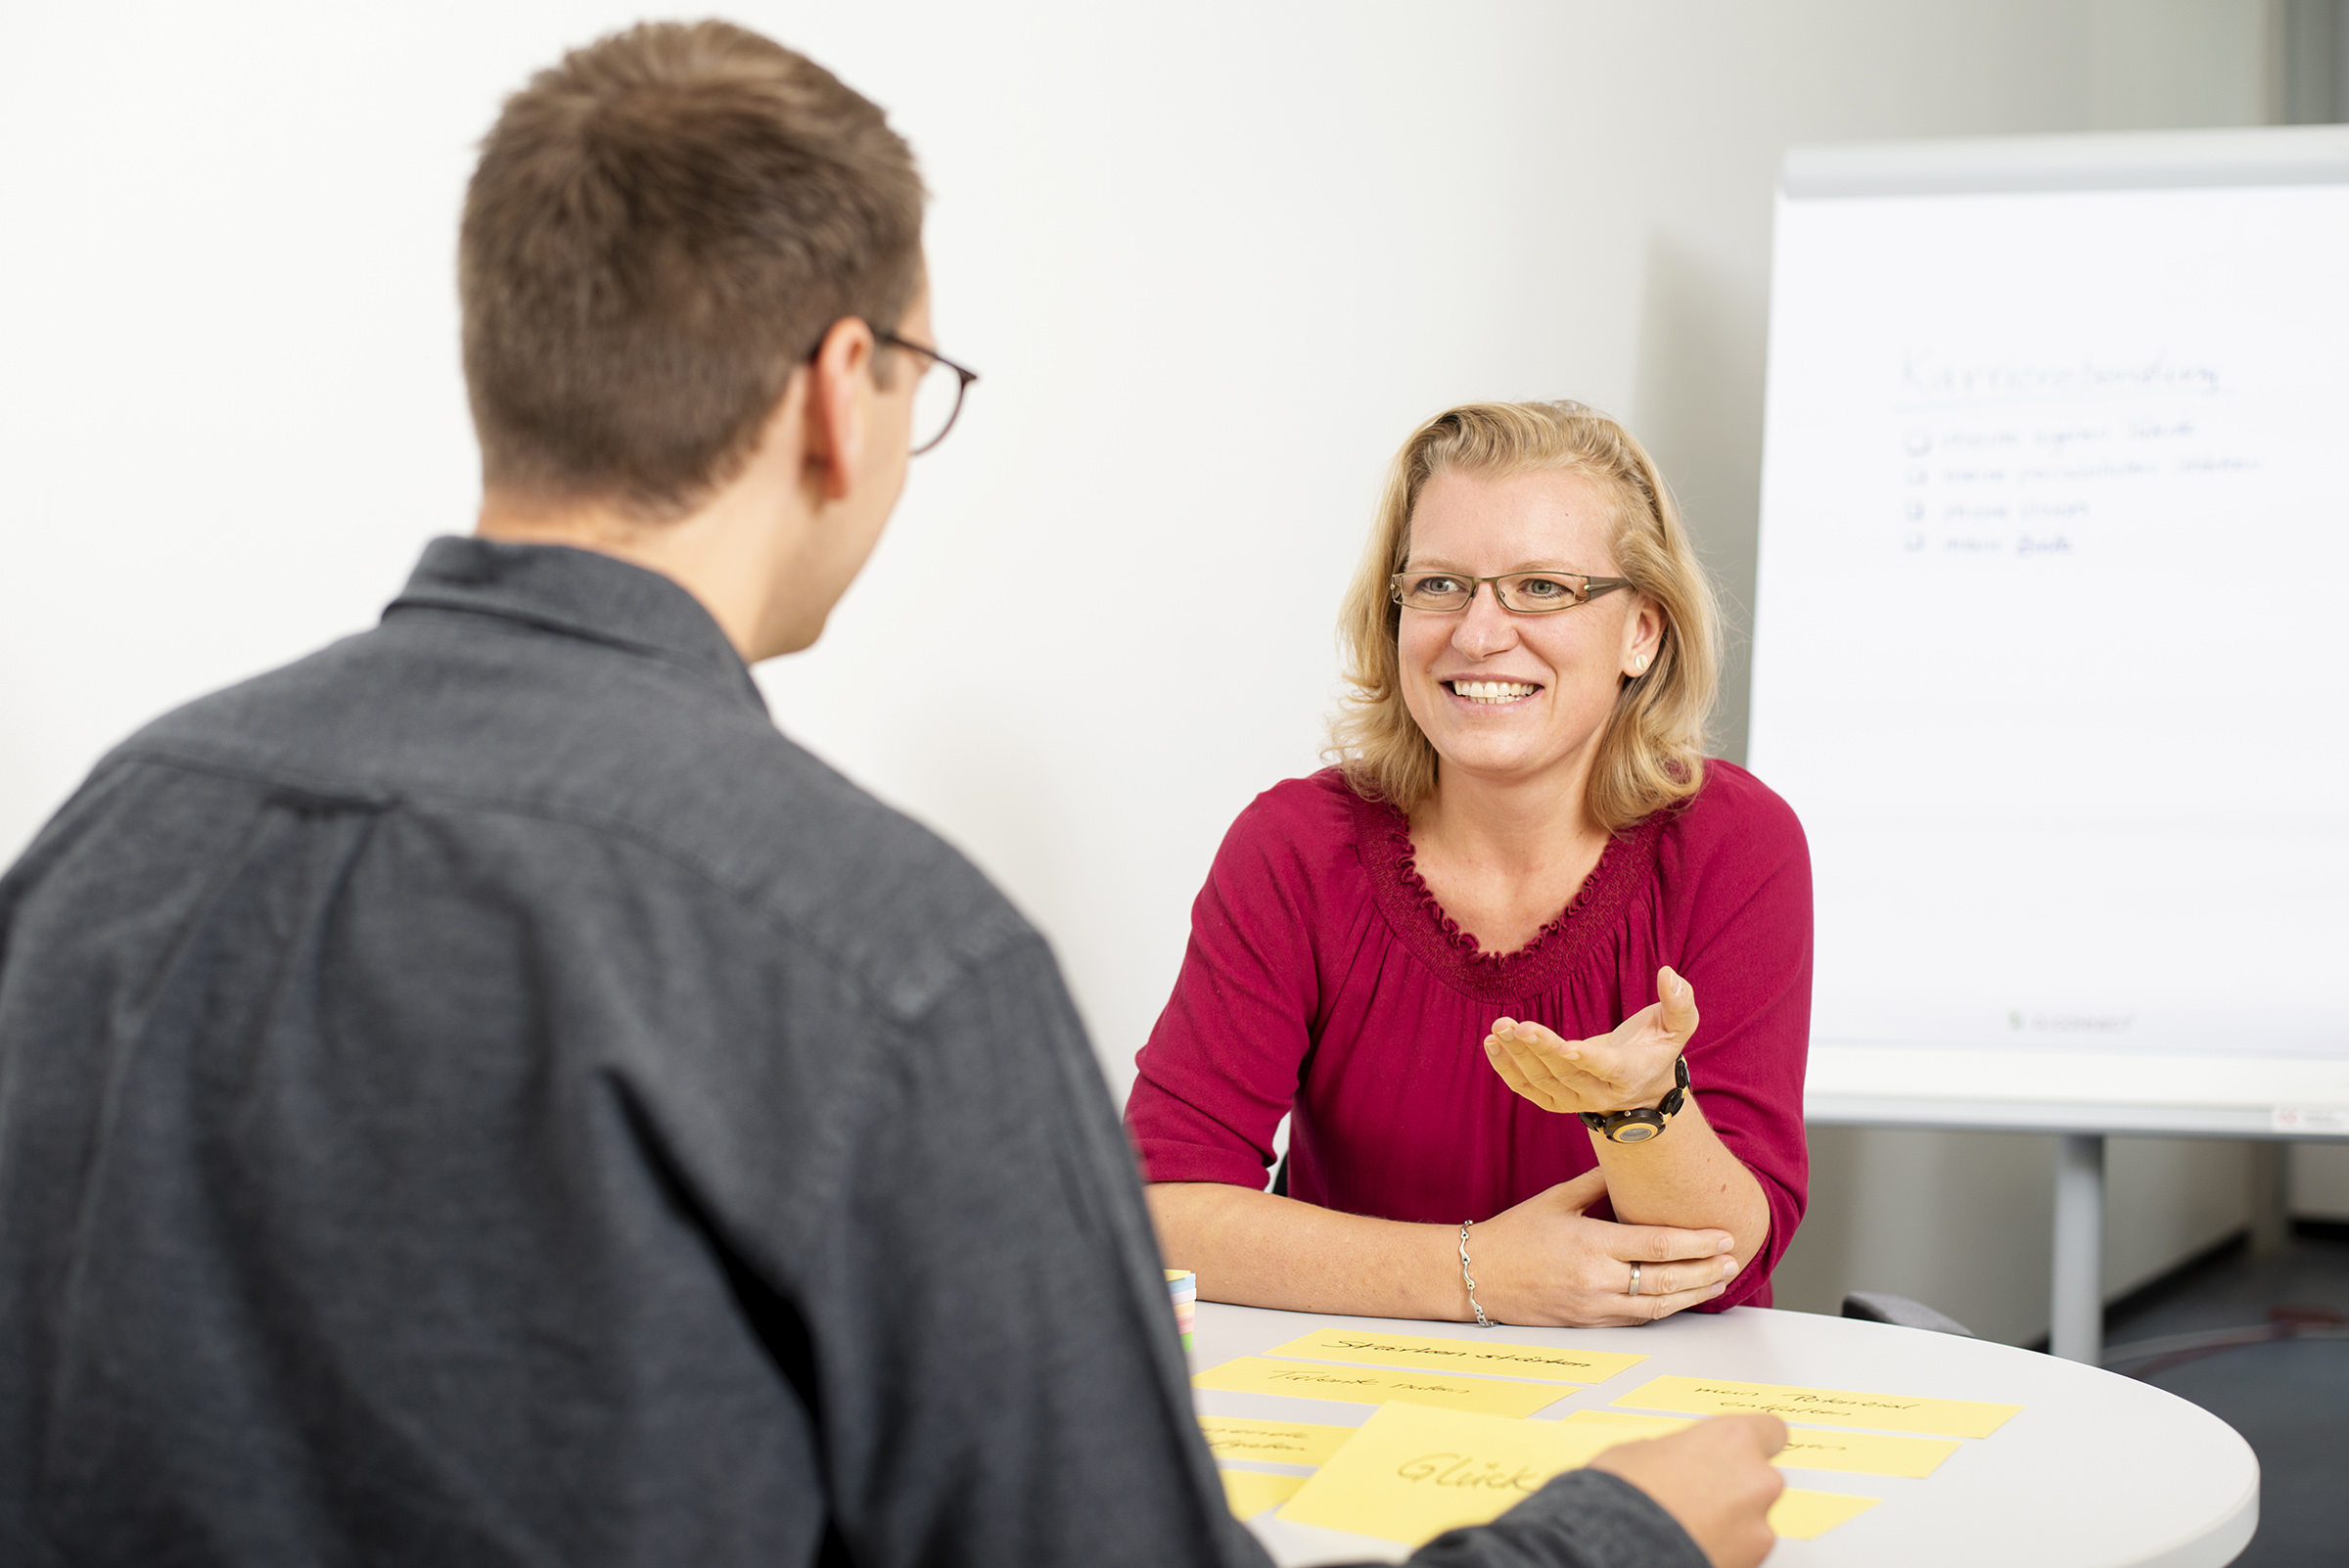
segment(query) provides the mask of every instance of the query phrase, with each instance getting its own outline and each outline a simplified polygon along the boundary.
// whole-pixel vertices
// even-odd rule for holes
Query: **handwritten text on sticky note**
[[[1840,1430],[1795,1425],[1787,1427],[1787,1445],[1773,1461],[1778,1466],[1925,1479],[1962,1444],[1957,1441]],[[1585,1409],[1568,1413],[1563,1424],[1612,1427],[1627,1442],[1665,1436],[1694,1424],[1697,1417],[1669,1417],[1607,1409]]]
[[[1212,1453],[1219,1459],[1244,1459],[1311,1466],[1324,1463],[1355,1432],[1353,1427],[1202,1415],[1198,1422]]]
[[[1416,1545],[1451,1528],[1487,1522],[1538,1490],[1545,1480],[1623,1441],[1618,1432],[1396,1403],[1382,1406],[1280,1512],[1282,1518]]]
[[[1831,1423],[1887,1430],[1979,1438],[1989,1436],[2024,1407],[2018,1406],[1673,1376],[1658,1377],[1617,1399],[1614,1404],[1647,1409],[1685,1411],[1708,1415],[1769,1410],[1791,1422]]]
[[[1449,1408],[1522,1417],[1569,1396],[1556,1385],[1253,1358],[1241,1358],[1197,1374],[1191,1381],[1196,1388],[1374,1405],[1400,1400]]]
[[[1589,1384],[1602,1381],[1647,1359],[1643,1356],[1499,1341],[1434,1338],[1332,1328],[1325,1328],[1267,1351],[1272,1356],[1330,1360],[1432,1370],[1443,1370]]]

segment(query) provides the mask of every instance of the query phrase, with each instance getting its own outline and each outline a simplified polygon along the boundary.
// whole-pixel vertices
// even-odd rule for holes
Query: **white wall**
[[[2230,122],[2267,114],[2261,0],[1812,0],[1461,4],[977,5],[739,5],[732,14],[812,53],[889,108],[925,161],[942,345],[986,373],[961,429],[919,466],[900,518],[819,649],[760,672],[782,726],[964,845],[1054,937],[1119,1089],[1178,963],[1190,899],[1225,821],[1259,788],[1312,767],[1332,690],[1331,622],[1384,459],[1416,418],[1461,397],[1578,395],[1630,417],[1673,477],[1741,623],[1751,584],[1772,178],[1790,141]],[[468,527],[475,493],[456,357],[450,250],[470,144],[526,71],[635,13],[606,3],[315,7],[43,7],[19,20],[0,113],[0,856],[13,853],[108,743],[152,713],[369,623],[424,537]],[[1786,1276],[1788,1304],[1829,1307],[1847,1281],[1961,1303],[1956,1280],[2020,1307],[2006,1337],[2028,1337],[2046,1248],[2007,1231],[1962,1239],[1981,1215],[2038,1215],[2045,1184],[1998,1139],[1823,1136],[1814,1224]],[[2163,1207],[2159,1222],[2118,1219],[2116,1246],[2168,1257],[2208,1225]],[[2218,1192],[2217,1156],[2146,1154],[2163,1181]],[[1727,755],[1743,752],[1742,644],[1722,729]]]

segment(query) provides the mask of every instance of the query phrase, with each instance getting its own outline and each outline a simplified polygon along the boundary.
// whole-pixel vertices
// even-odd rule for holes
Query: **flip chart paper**
[[[1577,1427],[1397,1403],[1382,1406],[1343,1448],[1313,1475],[1280,1512],[1282,1519],[1377,1537],[1414,1546],[1451,1528],[1487,1522],[1538,1490],[1548,1477],[1585,1462],[1623,1440],[1618,1429]]]
[[[1332,1360],[1420,1369],[1519,1377],[1587,1384],[1600,1382],[1648,1359],[1644,1356],[1584,1350],[1568,1347],[1513,1344],[1498,1341],[1433,1338],[1335,1328],[1325,1328],[1268,1351],[1270,1356]]]
[[[1356,1432],[1354,1427],[1211,1416],[1202,1416],[1198,1421],[1212,1453],[1219,1459],[1244,1459],[1315,1466],[1325,1462]]]
[[[1191,1381],[1198,1388],[1376,1405],[1396,1400],[1502,1416],[1524,1417],[1568,1396],[1554,1385],[1367,1367],[1356,1367],[1244,1357],[1197,1374]]]
[[[1261,1472],[1224,1469],[1220,1472],[1228,1506],[1235,1518],[1246,1520],[1287,1500],[1305,1484],[1307,1477]]]
[[[1823,1423],[1976,1438],[1988,1437],[2024,1407],[2017,1406],[1663,1375],[1621,1397],[1613,1404],[1648,1409],[1686,1411],[1703,1415],[1768,1411],[1793,1422]]]
[[[1811,1540],[1875,1506],[1881,1499],[1789,1489],[1782,1493],[1768,1514],[1768,1523],[1776,1536],[1801,1540]]]

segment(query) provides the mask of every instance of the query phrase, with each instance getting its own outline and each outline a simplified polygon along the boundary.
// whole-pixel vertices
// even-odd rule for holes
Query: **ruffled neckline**
[[[1509,953],[1483,952],[1476,938],[1450,916],[1418,871],[1406,816],[1390,804],[1354,797],[1359,851],[1383,915],[1398,937],[1451,986],[1481,1000],[1503,1002],[1552,988],[1600,936],[1613,928],[1634,894],[1651,879],[1666,812],[1658,812],[1609,839],[1593,868],[1565,906],[1523,946]]]

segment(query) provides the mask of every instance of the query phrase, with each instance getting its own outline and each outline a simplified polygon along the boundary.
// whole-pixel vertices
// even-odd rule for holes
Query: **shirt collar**
[[[472,537],[446,536],[432,539],[402,591],[386,609],[387,618],[409,607],[485,615],[629,651],[708,675],[765,714],[765,703],[748,669],[712,616],[690,592],[667,576],[603,554],[568,546],[500,542]]]

